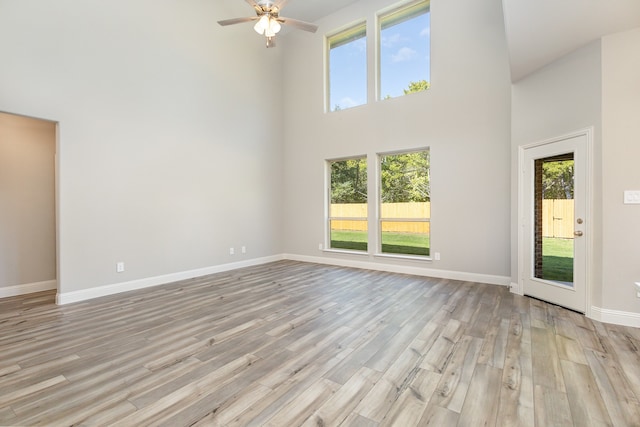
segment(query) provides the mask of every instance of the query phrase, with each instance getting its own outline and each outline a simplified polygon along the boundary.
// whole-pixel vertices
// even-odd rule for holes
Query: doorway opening
[[[520,147],[519,154],[519,213],[518,287],[516,292],[568,308],[572,310],[590,315],[589,278],[589,263],[592,227],[590,223],[590,169],[592,130],[587,129],[575,133]]]
[[[2,212],[0,212],[0,297],[8,297],[31,293],[58,289],[57,157],[58,139],[57,122],[8,113],[0,112],[0,198],[2,202]]]

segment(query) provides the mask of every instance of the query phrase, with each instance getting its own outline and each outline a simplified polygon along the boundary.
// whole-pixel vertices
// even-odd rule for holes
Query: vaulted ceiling
[[[510,61],[512,81],[516,81],[536,70],[580,47],[600,38],[605,35],[640,27],[640,0],[502,0]]]

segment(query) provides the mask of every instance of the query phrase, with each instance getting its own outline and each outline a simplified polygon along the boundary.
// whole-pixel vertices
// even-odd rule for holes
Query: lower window
[[[328,223],[329,235],[329,248],[335,249],[361,251],[366,252],[368,248],[368,220],[367,197],[367,160],[365,156],[343,160],[328,161],[330,178]]]
[[[394,254],[408,256],[430,256],[430,212],[431,208],[430,193],[430,153],[428,148],[416,151],[379,155],[380,179],[379,185],[380,191],[380,217],[379,221],[380,243],[380,252],[384,254]]]

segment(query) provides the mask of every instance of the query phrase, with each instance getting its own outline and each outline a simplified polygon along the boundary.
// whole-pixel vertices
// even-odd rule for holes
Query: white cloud
[[[359,51],[362,52],[366,51],[366,38],[363,37],[353,42],[354,47]]]
[[[342,108],[350,108],[361,104],[349,97],[345,97],[340,100],[340,101],[338,105]]]
[[[426,37],[430,35],[430,27],[426,27],[420,32],[420,36],[422,37]]]
[[[395,62],[393,63],[408,61],[414,58],[417,53],[416,51],[408,47],[401,47],[396,54],[392,55],[392,62]]]
[[[390,47],[400,42],[401,40],[401,35],[398,33],[391,34],[393,35],[383,37],[382,41],[382,45],[386,47]]]

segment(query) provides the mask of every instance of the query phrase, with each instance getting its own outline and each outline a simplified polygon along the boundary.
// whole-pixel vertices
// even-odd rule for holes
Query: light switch
[[[624,191],[624,204],[640,204],[640,191],[635,191],[628,190]]]

